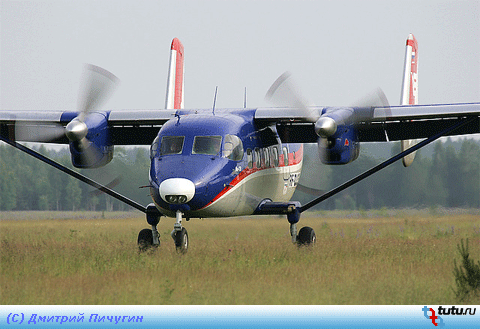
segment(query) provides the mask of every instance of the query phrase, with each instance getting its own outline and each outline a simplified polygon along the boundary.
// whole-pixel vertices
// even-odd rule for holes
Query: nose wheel
[[[188,249],[188,234],[186,229],[184,228],[180,231],[175,232],[173,236],[172,236],[174,240],[177,252],[182,253],[186,253]]]

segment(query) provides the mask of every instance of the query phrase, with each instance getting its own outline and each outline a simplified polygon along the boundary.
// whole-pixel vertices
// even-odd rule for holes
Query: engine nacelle
[[[360,151],[360,144],[358,140],[356,129],[353,125],[338,125],[335,134],[328,137],[320,137],[318,141],[318,146],[320,158],[322,163],[331,165],[346,164],[351,162],[358,158]]]
[[[112,145],[108,126],[108,113],[104,112],[94,112],[87,115],[84,121],[88,129],[86,137],[79,141],[74,141],[70,142],[70,149],[72,164],[78,168],[95,168],[103,166],[109,163],[113,157],[114,146]]]

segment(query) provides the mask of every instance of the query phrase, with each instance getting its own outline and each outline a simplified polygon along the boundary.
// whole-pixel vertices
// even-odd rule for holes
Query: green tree
[[[448,192],[446,188],[446,183],[447,167],[445,161],[445,149],[442,142],[436,142],[434,147],[434,151],[427,177],[426,196],[426,200],[428,205],[432,206],[439,205],[446,205],[447,195],[448,197]]]
[[[17,180],[14,172],[11,167],[7,164],[3,155],[6,153],[4,147],[0,145],[0,210],[7,210],[7,211],[15,209],[17,205]]]
[[[478,208],[480,205],[480,146],[472,140],[465,140],[462,144],[461,148],[458,154],[458,163],[459,165],[457,169],[460,175],[460,185],[463,191],[462,196],[463,194],[462,200],[465,206]]]
[[[70,178],[67,183],[65,192],[66,194],[66,204],[67,208],[73,210],[71,211],[75,211],[79,207],[81,200],[81,190],[79,186],[79,181],[73,178]]]

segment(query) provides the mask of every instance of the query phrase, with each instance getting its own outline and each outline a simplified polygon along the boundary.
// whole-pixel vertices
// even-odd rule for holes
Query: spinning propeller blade
[[[285,72],[275,81],[267,92],[265,99],[275,105],[281,107],[289,107],[296,108],[308,122],[316,122],[318,118],[318,114],[315,110],[311,108],[312,104],[304,97],[302,95],[293,80],[289,72]]]
[[[351,108],[333,108],[328,110],[323,115],[319,115],[318,110],[314,108],[310,102],[302,95],[296,86],[289,72],[284,72],[272,85],[266,95],[265,99],[275,105],[281,107],[291,107],[296,109],[307,122],[315,123],[315,133],[319,136],[318,143],[320,156],[323,160],[325,156],[325,151],[333,141],[330,137],[334,135],[337,131],[337,126],[345,124],[350,125],[365,119],[365,115],[371,115],[370,111],[359,113],[369,113],[360,115],[353,108],[354,107],[371,108],[378,108],[383,115],[388,115],[389,103],[383,91],[379,88],[374,91],[355,103]]]
[[[90,146],[90,142],[86,137],[88,133],[88,128],[85,121],[89,113],[99,108],[112,94],[119,81],[117,77],[108,71],[95,65],[86,64],[84,70],[82,82],[82,86],[79,93],[78,102],[79,115],[64,127],[58,123],[52,122],[25,123],[17,122],[15,126],[15,139],[21,141],[52,142],[67,137],[78,149],[82,151],[82,158],[87,165],[93,165],[102,155],[94,148]]]
[[[79,121],[83,121],[86,115],[92,111],[100,108],[108,99],[112,94],[119,82],[119,79],[112,73],[100,67],[90,64],[85,64],[83,83],[82,82],[78,100],[78,107],[80,114],[78,117]]]
[[[51,142],[62,138],[65,134],[64,127],[58,124],[54,123],[35,122],[31,122],[27,123],[19,121],[15,123],[15,140],[29,142]]]

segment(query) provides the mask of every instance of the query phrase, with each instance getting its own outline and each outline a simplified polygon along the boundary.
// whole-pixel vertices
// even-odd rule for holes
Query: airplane
[[[407,38],[400,106],[389,106],[383,93],[377,92],[378,102],[373,100],[359,106],[321,107],[308,104],[296,89],[288,73],[282,74],[267,92],[267,97],[276,107],[220,109],[184,109],[184,47],[176,37],[171,43],[165,109],[149,110],[100,110],[101,105],[112,91],[117,79],[112,73],[93,65],[87,66],[88,77],[82,101],[77,111],[59,111],[33,112],[4,110],[0,111],[0,140],[5,142],[143,212],[150,227],[139,231],[137,242],[142,251],[160,246],[160,235],[157,228],[161,217],[172,217],[176,220],[171,234],[178,253],[185,253],[189,246],[188,232],[182,223],[183,219],[275,214],[285,215],[290,226],[291,241],[301,246],[315,244],[316,238],[315,231],[310,227],[296,228],[302,213],[319,203],[400,159],[408,167],[414,160],[415,151],[442,136],[480,133],[480,103],[436,104],[418,105],[418,42],[412,33]],[[113,159],[114,145],[150,145],[149,189],[153,202],[144,206],[50,159],[18,142],[39,142],[68,144],[73,165],[78,168],[96,168],[104,166]],[[331,165],[343,165],[354,161],[359,155],[361,142],[388,142],[401,141],[402,151],[398,154],[334,189],[319,196],[304,205],[291,199],[299,181],[303,163],[304,143],[317,143],[321,162]]]

